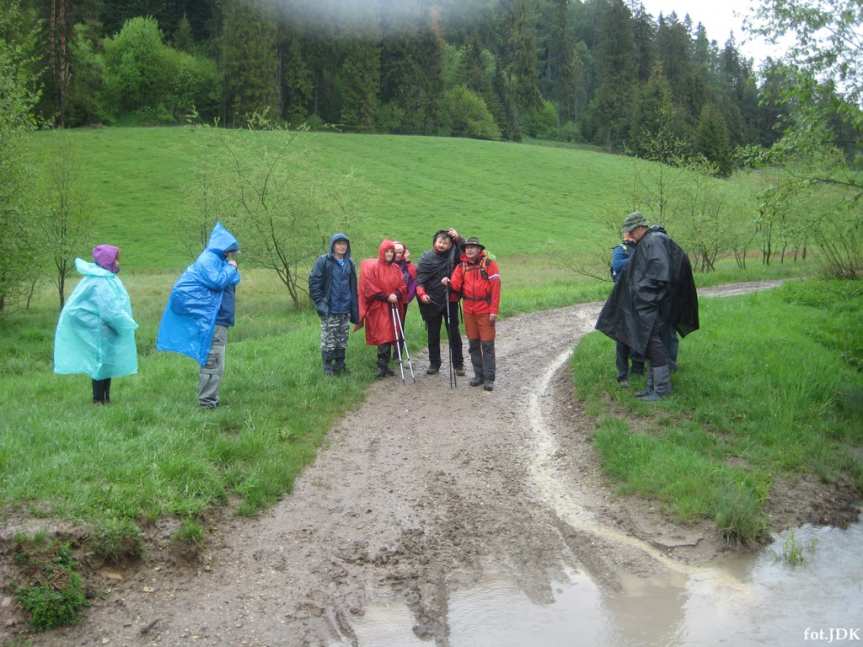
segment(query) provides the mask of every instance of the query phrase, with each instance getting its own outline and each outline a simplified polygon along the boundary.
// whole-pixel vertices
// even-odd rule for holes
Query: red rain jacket
[[[396,339],[390,304],[387,299],[393,292],[398,296],[400,305],[405,299],[407,290],[401,270],[397,264],[385,262],[384,257],[386,250],[395,248],[392,241],[383,240],[379,248],[378,259],[366,259],[360,263],[359,294],[359,311],[360,319],[365,328],[366,344],[375,346],[387,343],[394,343]]]
[[[495,314],[499,312],[501,286],[499,269],[495,261],[489,259],[486,253],[483,249],[474,261],[469,263],[467,256],[463,254],[451,277],[451,287],[453,292],[460,294],[462,299],[464,312],[472,315],[483,314]]]

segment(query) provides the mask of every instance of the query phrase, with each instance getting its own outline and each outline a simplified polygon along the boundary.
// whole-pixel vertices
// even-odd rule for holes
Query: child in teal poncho
[[[54,372],[60,374],[84,373],[92,377],[93,403],[104,404],[110,402],[110,379],[137,373],[137,356],[135,333],[138,325],[133,319],[129,295],[117,275],[119,268],[119,248],[111,245],[98,245],[93,250],[94,263],[89,263],[79,258],[75,261],[77,270],[83,277],[64,306],[56,328],[54,351]]]

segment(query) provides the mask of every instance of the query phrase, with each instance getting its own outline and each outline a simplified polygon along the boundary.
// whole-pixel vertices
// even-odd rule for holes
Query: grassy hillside
[[[429,247],[432,232],[447,225],[484,238],[497,256],[511,257],[590,254],[614,244],[614,234],[605,223],[609,217],[618,221],[632,206],[631,190],[636,164],[646,169],[656,166],[628,158],[577,149],[441,138],[308,133],[289,145],[304,151],[303,164],[324,173],[351,173],[369,188],[369,196],[356,205],[360,231],[350,232],[358,238],[360,255],[371,255],[382,236],[398,236],[417,252]],[[218,138],[232,135],[206,128],[110,128],[70,131],[79,158],[80,190],[86,201],[93,241],[110,241],[124,248],[124,269],[135,271],[175,271],[188,263],[190,246],[194,246],[183,220],[199,211],[199,170],[221,153]],[[253,133],[262,146],[288,142],[290,135],[278,132]],[[738,198],[750,190],[744,183],[723,183],[724,190]],[[56,132],[37,135],[37,147],[48,153]]]

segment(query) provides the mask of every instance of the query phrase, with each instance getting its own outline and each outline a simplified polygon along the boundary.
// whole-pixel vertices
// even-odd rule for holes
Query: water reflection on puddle
[[[717,583],[709,576],[650,581],[633,578],[623,582],[622,592],[603,590],[582,573],[571,573],[569,582],[551,584],[555,599],[549,604],[536,604],[514,585],[502,579],[490,580],[471,590],[452,592],[449,602],[449,642],[454,647],[514,647],[518,646],[571,647],[580,645],[624,647],[742,645],[813,645],[805,639],[805,629],[856,628],[863,637],[863,523],[846,529],[802,527],[795,531],[796,543],[802,548],[806,563],[792,568],[775,556],[783,552],[784,533],[768,548],[755,557],[737,558],[713,565],[744,583],[737,591]],[[353,626],[361,645],[378,647],[428,645],[413,634],[414,619],[404,604],[374,605]],[[807,550],[815,539],[814,551]]]

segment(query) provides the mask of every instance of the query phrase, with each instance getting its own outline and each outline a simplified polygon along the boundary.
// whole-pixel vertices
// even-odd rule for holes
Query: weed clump
[[[76,570],[76,564],[69,544],[47,539],[43,534],[31,538],[17,537],[15,548],[15,561],[22,574],[22,578],[28,584],[15,587],[15,597],[22,608],[28,615],[31,626],[39,632],[78,622],[84,609],[88,606],[83,579]]]
[[[103,561],[114,564],[141,559],[143,552],[143,543],[140,529],[132,520],[111,518],[100,523],[96,528],[91,540],[91,547],[95,556]]]
[[[723,490],[717,500],[714,516],[715,522],[727,543],[747,545],[763,541],[767,536],[767,523],[758,500],[752,491],[743,487],[731,487]]]

